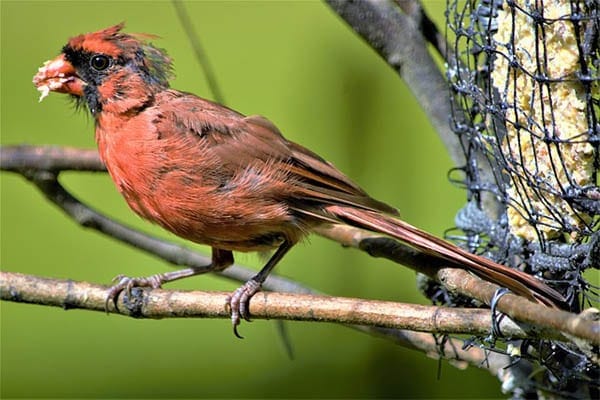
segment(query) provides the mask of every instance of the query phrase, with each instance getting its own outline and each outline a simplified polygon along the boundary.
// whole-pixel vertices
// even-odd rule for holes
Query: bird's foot
[[[146,277],[128,277],[124,275],[117,275],[111,282],[118,282],[111,287],[110,286],[105,302],[105,310],[109,312],[109,303],[112,301],[116,310],[118,310],[118,297],[120,293],[124,291],[130,298],[132,289],[136,287],[149,287],[155,289],[161,288],[161,286],[164,281],[163,274],[156,274]]]
[[[253,295],[259,291],[261,287],[261,283],[254,279],[251,279],[234,291],[227,299],[226,307],[231,314],[231,320],[232,322],[234,335],[239,338],[243,338],[238,332],[237,328],[240,324],[242,318],[250,323],[249,302]]]

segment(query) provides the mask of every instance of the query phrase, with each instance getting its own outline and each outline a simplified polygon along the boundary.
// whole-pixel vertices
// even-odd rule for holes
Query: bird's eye
[[[92,56],[90,60],[90,65],[93,69],[97,71],[101,71],[105,70],[110,66],[111,62],[110,63],[110,58],[106,56],[101,54],[97,54],[97,55]]]

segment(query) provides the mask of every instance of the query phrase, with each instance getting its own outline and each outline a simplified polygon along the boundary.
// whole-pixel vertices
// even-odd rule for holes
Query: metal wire
[[[456,225],[460,232],[452,231],[452,239],[459,241],[471,250],[484,254],[502,263],[523,269],[544,279],[571,299],[574,312],[598,298],[594,288],[583,276],[585,269],[600,268],[600,189],[598,180],[600,165],[600,3],[594,0],[447,0],[447,39],[460,61],[448,66],[447,75],[453,105],[452,122],[454,131],[460,137],[467,164],[450,172],[451,180],[467,190],[469,203],[457,214]],[[574,383],[583,382],[589,387],[599,373],[598,365],[576,350],[540,342],[539,362],[547,368],[542,387],[565,394]],[[568,369],[564,360],[576,360]]]

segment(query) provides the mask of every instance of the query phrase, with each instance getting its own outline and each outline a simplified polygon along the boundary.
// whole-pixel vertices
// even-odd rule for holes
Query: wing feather
[[[226,179],[251,167],[256,167],[254,171],[267,174],[269,169],[264,167],[266,163],[279,171],[279,176],[288,176],[287,193],[281,193],[281,186],[276,187],[277,193],[273,193],[273,197],[286,201],[291,208],[305,215],[319,215],[321,220],[326,220],[322,212],[315,212],[320,206],[336,204],[346,205],[398,215],[393,207],[372,198],[362,189],[342,173],[333,165],[305,147],[286,140],[274,124],[262,116],[244,116],[232,110],[224,109],[218,104],[192,96],[186,95],[176,100],[172,110],[181,111],[182,107],[188,112],[176,112],[177,116],[188,115],[187,119],[179,119],[180,130],[177,134],[193,132],[198,141],[210,145],[200,146],[219,160],[219,166],[224,170],[218,175]],[[302,210],[308,207],[314,210]]]

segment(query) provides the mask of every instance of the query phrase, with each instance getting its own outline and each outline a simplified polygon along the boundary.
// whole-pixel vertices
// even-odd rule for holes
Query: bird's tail
[[[356,227],[384,234],[392,237],[410,245],[425,253],[441,258],[450,262],[455,266],[466,269],[486,280],[507,288],[516,293],[536,302],[549,306],[564,309],[568,308],[566,300],[560,293],[529,274],[499,264],[483,257],[471,253],[455,245],[438,238],[407,223],[391,216],[368,210],[336,205],[327,207],[327,210],[345,222]]]

